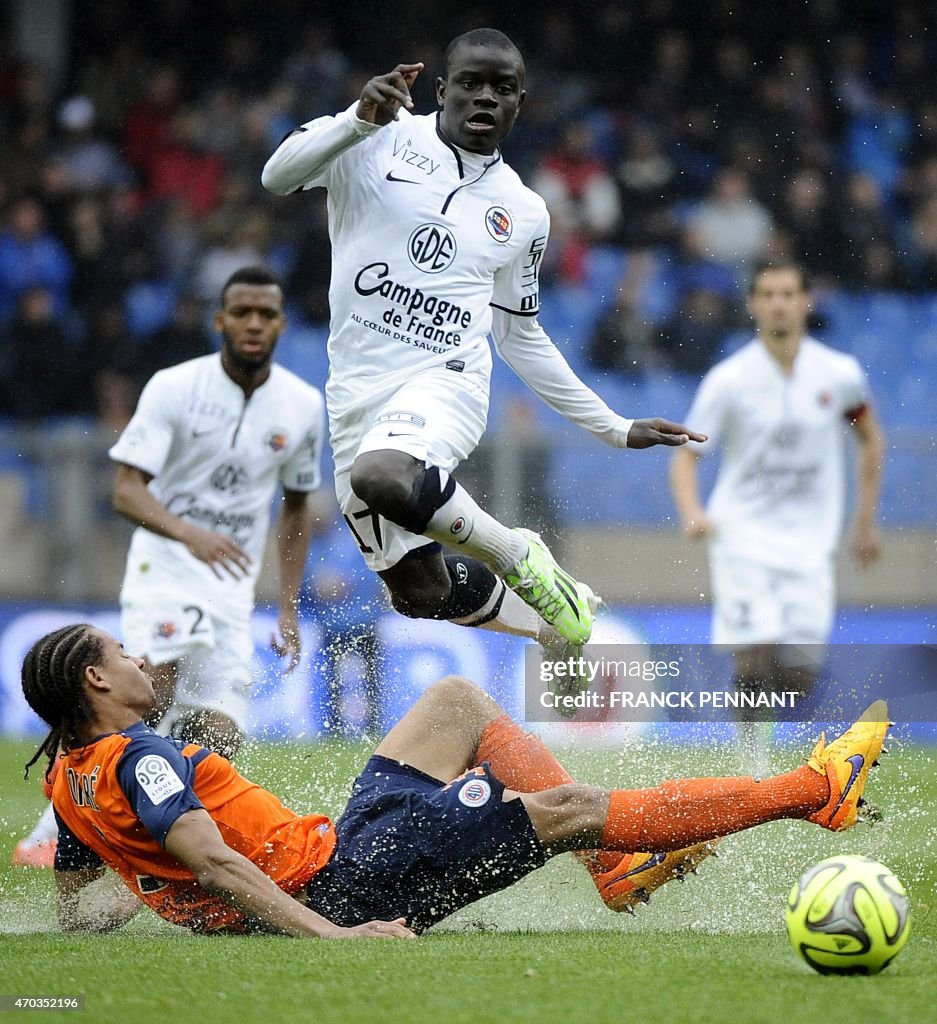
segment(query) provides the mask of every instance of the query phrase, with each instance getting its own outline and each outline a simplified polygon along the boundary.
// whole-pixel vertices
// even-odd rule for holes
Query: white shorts
[[[144,657],[155,666],[175,661],[177,668],[177,682],[173,709],[181,714],[191,709],[216,711],[230,718],[243,733],[246,727],[251,688],[253,644],[250,627],[250,613],[217,615],[196,597],[149,593],[144,600],[121,597],[121,630],[124,646],[128,652]]]
[[[335,485],[338,502],[346,522],[353,532],[368,568],[376,572],[390,568],[411,551],[432,542],[424,536],[412,533],[374,513],[352,492],[350,479],[353,462],[360,453],[390,449],[404,452],[425,464],[450,472],[476,448],[485,430],[488,408],[488,391],[473,378],[449,371],[423,375],[394,391],[378,393],[366,403],[331,421],[331,441],[335,466]]]
[[[823,645],[827,642],[833,623],[835,608],[834,569],[832,563],[806,570],[776,568],[754,563],[746,559],[710,553],[710,563],[713,599],[712,643],[742,648],[763,644]]]

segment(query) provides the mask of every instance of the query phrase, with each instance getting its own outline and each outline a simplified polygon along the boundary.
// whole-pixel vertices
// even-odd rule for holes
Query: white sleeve
[[[330,171],[350,149],[380,130],[382,126],[360,120],[355,114],[358,101],[338,115],[321,117],[306,123],[283,140],[268,160],[263,169],[261,178],[264,188],[281,196],[318,185],[328,186]]]
[[[871,397],[870,390],[865,372],[856,359],[849,357],[846,363],[840,390],[841,413],[848,419],[870,403]]]
[[[310,415],[302,441],[294,454],[281,467],[279,475],[280,482],[284,489],[305,492],[313,491],[319,487],[321,479],[320,468],[320,460],[325,430],[324,402],[320,393],[316,388],[310,398]]]
[[[183,389],[168,382],[164,373],[157,373],[144,387],[133,416],[116,443],[108,450],[109,457],[114,461],[135,467],[155,477],[162,471],[170,452],[173,440],[178,407]]]
[[[496,306],[493,313],[492,331],[495,347],[499,355],[524,382],[548,405],[571,422],[581,427],[612,447],[627,447],[627,434],[634,421],[618,415],[593,391],[579,379],[534,316],[514,315]]]
[[[523,316],[535,316],[539,310],[539,271],[548,241],[550,226],[549,215],[545,208],[540,220],[527,245],[510,261],[495,272],[492,296],[490,303],[494,309]]]

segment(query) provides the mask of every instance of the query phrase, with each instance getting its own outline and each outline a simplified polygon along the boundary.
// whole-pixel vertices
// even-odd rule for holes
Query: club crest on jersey
[[[176,624],[171,621],[165,621],[157,624],[154,630],[154,639],[160,639],[169,640],[176,634],[177,630]]]
[[[466,523],[465,518],[459,515],[452,523],[450,527],[450,532],[454,535],[458,535],[465,529]]]
[[[426,274],[437,274],[447,269],[455,259],[457,248],[456,240],[450,231],[442,225],[428,223],[420,226],[413,231],[407,243],[408,255],[413,266]]]
[[[818,393],[817,398],[818,404],[823,408],[827,408],[831,406],[833,402],[833,394],[829,391],[825,390]]]
[[[493,239],[502,243],[508,241],[513,231],[513,225],[510,215],[503,207],[496,206],[491,208],[486,212],[485,219],[486,228]]]
[[[473,779],[464,783],[458,793],[458,799],[464,805],[470,807],[479,807],[487,803],[491,795],[491,787],[487,780],[483,779]]]
[[[264,441],[265,445],[271,449],[274,453],[278,453],[286,448],[288,441],[286,431],[282,429],[275,429],[265,436]]]

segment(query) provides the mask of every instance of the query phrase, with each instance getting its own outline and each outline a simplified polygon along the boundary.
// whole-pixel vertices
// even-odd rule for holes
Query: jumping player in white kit
[[[671,469],[671,484],[680,519],[688,535],[708,539],[713,601],[712,641],[735,649],[735,682],[739,687],[803,691],[810,686],[832,627],[835,609],[834,558],[843,527],[845,496],[845,442],[848,425],[858,441],[857,496],[851,545],[858,566],[868,566],[880,554],[875,519],[884,448],[864,371],[853,357],[829,348],[805,334],[810,301],[805,273],[796,263],[778,262],[758,265],[750,283],[749,308],[757,328],[757,337],[705,374],[688,416],[710,436],[705,446],[675,453]],[[700,497],[696,461],[718,447],[722,453],[716,484],[704,510]],[[742,729],[747,758],[756,758],[755,770],[765,771],[764,750],[753,750],[752,729]]]
[[[546,206],[503,161],[498,145],[511,129],[524,99],[524,62],[514,43],[495,29],[478,29],[456,38],[445,51],[445,76],[436,82],[438,113],[415,117],[409,92],[424,65],[407,63],[369,81],[357,102],[342,113],[306,123],[282,142],[263,169],[263,185],[279,195],[319,186],[327,188],[332,249],[330,374],[326,390],[339,503],[368,564],[387,583],[395,608],[405,615],[441,619],[527,636],[569,651],[590,639],[596,600],[590,589],[562,572],[537,534],[504,526],[483,511],[450,475],[478,444],[486,425],[491,367],[489,332],[500,356],[548,405],[610,446],[640,448],[703,439],[683,426],[657,419],[632,421],[617,415],[577,377],[538,323],[538,272],[550,231]]]

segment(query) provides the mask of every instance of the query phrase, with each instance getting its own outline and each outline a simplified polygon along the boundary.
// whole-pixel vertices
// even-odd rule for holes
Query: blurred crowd
[[[31,420],[80,413],[117,427],[126,422],[143,381],[158,368],[213,349],[208,320],[226,276],[242,264],[264,262],[283,276],[293,323],[322,326],[328,319],[329,246],[323,193],[274,199],[260,185],[260,167],[285,133],[300,123],[351,104],[367,79],[403,60],[423,60],[428,67],[415,91],[418,109],[429,111],[446,41],[462,30],[488,23],[508,31],[526,56],[528,100],[504,154],[551,208],[552,236],[545,286],[588,286],[588,254],[595,246],[614,247],[630,255],[591,336],[590,356],[596,367],[706,369],[723,334],[737,322],[749,266],[766,255],[791,255],[804,262],[821,289],[937,291],[937,100],[935,8],[925,3],[833,0],[639,5],[621,0],[587,5],[435,5],[432,11],[362,3],[349,10],[297,0],[217,0],[208,6],[173,0],[143,7],[120,0],[81,0],[71,10],[70,53],[61,68],[44,67],[19,53],[10,25],[0,20],[0,311],[6,342],[0,355],[0,415]],[[669,317],[653,323],[642,308],[641,293],[663,269],[675,298]]]

